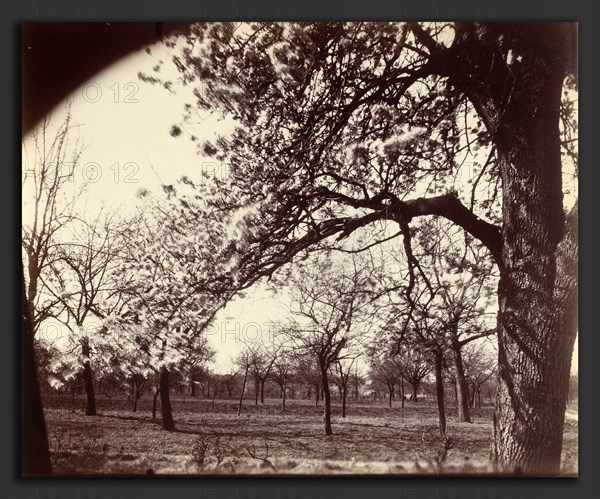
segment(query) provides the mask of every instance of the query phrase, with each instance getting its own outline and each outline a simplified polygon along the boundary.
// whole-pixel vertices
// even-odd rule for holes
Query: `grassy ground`
[[[269,400],[263,405],[246,402],[241,416],[237,416],[236,400],[216,400],[213,408],[211,401],[188,398],[172,400],[177,431],[170,433],[161,430],[160,421],[151,418],[151,399],[142,400],[135,414],[126,400],[98,400],[98,417],[86,417],[83,412],[84,399],[45,398],[45,409],[54,469],[58,474],[243,474],[266,473],[289,474],[349,474],[484,473],[493,471],[487,459],[490,447],[492,408],[474,409],[473,423],[457,422],[454,404],[449,404],[447,453],[437,431],[437,416],[434,404],[429,402],[407,403],[404,409],[395,406],[391,409],[382,404],[349,404],[347,418],[333,417],[333,436],[324,436],[321,406],[315,407],[314,401],[289,401],[285,414],[278,400]],[[566,417],[563,468],[564,475],[577,475],[577,412],[569,410]],[[339,407],[334,404],[333,413],[339,415]]]

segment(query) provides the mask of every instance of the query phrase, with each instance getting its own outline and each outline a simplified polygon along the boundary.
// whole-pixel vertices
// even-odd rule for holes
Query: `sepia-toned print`
[[[22,476],[127,475],[375,475],[578,476],[578,127],[577,24],[569,23],[398,22],[330,23],[24,23],[23,30],[22,247]]]

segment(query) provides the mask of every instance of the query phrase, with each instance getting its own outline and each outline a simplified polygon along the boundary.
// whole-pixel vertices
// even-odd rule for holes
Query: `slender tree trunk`
[[[248,367],[245,368],[245,369],[242,387],[240,397],[238,409],[238,416],[240,416],[243,402],[244,395],[246,384],[248,373]]]
[[[22,271],[22,315],[21,319],[22,331],[22,386],[21,390],[22,404],[22,447],[21,451],[22,459],[22,474],[28,476],[40,476],[52,474],[48,441],[36,367],[34,336],[32,320],[32,307],[26,300],[24,275]]]
[[[327,366],[320,360],[320,367],[321,373],[322,385],[324,404],[324,418],[325,434],[329,436],[333,434],[331,423],[331,399],[330,390],[328,382]]]
[[[559,112],[563,70],[554,70],[555,57],[545,52],[537,61],[535,71],[521,98],[517,97],[499,125],[495,140],[497,146],[503,186],[502,264],[499,288],[498,338],[499,374],[494,424],[493,456],[499,463],[521,473],[539,475],[557,475],[560,471],[564,419],[573,345],[577,329],[577,211],[573,212],[566,225],[562,204],[561,161],[559,130]]]
[[[455,386],[458,410],[458,417],[461,422],[471,422],[469,410],[469,395],[468,384],[465,375],[464,367],[462,359],[461,346],[459,342],[455,340],[452,343],[453,360],[455,369],[455,377],[456,379]]]
[[[436,392],[436,396],[438,408],[439,425],[440,435],[443,437],[446,433],[446,417],[445,412],[444,389],[443,382],[442,363],[443,357],[441,353],[435,353],[435,372]]]
[[[152,419],[156,419],[157,405],[157,400],[159,396],[160,392],[159,387],[155,387],[155,390],[153,396],[152,416]]]
[[[196,395],[196,385],[194,380],[193,378],[190,380],[191,384],[191,389],[190,393],[191,397],[195,397]]]
[[[341,417],[344,418],[346,417],[346,405],[347,393],[347,389],[345,385],[342,391],[342,408]]]
[[[419,386],[420,383],[418,382],[416,383],[411,383],[412,390],[413,394],[413,401],[416,402],[418,401],[417,396],[417,394]]]
[[[401,408],[404,409],[405,405],[405,394],[404,383],[404,379],[405,378],[401,377]]]
[[[284,380],[282,388],[282,407],[283,411],[285,411],[286,397],[286,383]]]
[[[82,342],[83,370],[83,376],[86,395],[86,410],[85,414],[88,416],[96,416],[96,403],[91,364],[89,340],[83,337]]]
[[[159,380],[161,405],[162,426],[165,431],[174,431],[175,427],[172,414],[172,410],[169,391],[169,371],[164,365],[160,371],[160,376]]]
[[[389,395],[388,402],[389,408],[392,408],[392,406],[393,392],[391,387],[388,387]]]
[[[260,385],[260,399],[261,403],[264,403],[264,390],[266,379],[262,379]]]

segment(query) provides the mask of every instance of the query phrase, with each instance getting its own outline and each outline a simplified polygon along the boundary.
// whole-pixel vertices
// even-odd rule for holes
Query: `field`
[[[45,410],[54,471],[61,475],[96,474],[128,475],[137,474],[253,474],[259,473],[288,474],[418,474],[422,473],[473,474],[493,472],[488,457],[492,427],[492,406],[474,409],[473,423],[458,423],[454,403],[448,403],[448,441],[444,443],[439,436],[435,404],[427,401],[407,402],[403,410],[397,402],[391,409],[382,402],[350,403],[346,418],[338,417],[340,406],[333,404],[333,436],[325,437],[322,426],[322,406],[315,407],[315,401],[290,400],[284,413],[279,400],[267,400],[264,404],[254,405],[253,401],[246,401],[241,416],[237,416],[237,402],[233,400],[210,400],[173,397],[173,410],[177,431],[169,433],[161,429],[160,420],[151,418],[151,397],[141,400],[137,412],[133,413],[126,399],[98,400],[98,416],[88,417],[83,414],[84,399],[64,396],[45,398]],[[563,475],[577,475],[577,409],[569,409],[566,416],[563,452]]]

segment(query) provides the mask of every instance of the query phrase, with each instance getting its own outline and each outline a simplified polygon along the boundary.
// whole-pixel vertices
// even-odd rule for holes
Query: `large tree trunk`
[[[333,434],[331,423],[331,397],[328,379],[327,367],[323,363],[320,367],[321,371],[322,384],[324,405],[324,420],[325,434],[329,436]]]
[[[455,385],[458,410],[458,417],[461,422],[471,422],[469,410],[469,395],[468,384],[465,375],[464,367],[462,359],[461,346],[458,341],[454,340],[452,343],[453,360],[455,369],[455,376],[456,380]]]
[[[52,473],[46,428],[40,392],[35,359],[34,337],[31,310],[26,298],[24,277],[22,273],[22,315],[21,319],[22,331],[22,443],[22,475],[33,476],[47,475]]]
[[[443,379],[442,364],[443,358],[442,353],[436,353],[434,358],[435,366],[436,400],[437,398],[438,412],[440,436],[445,436],[446,430],[446,422],[445,407],[444,394]]]
[[[159,386],[161,405],[162,426],[165,431],[174,431],[175,427],[172,412],[169,390],[169,371],[164,365],[160,371]]]
[[[88,416],[96,416],[96,407],[95,394],[93,380],[93,375],[91,367],[90,348],[88,338],[82,338],[82,345],[83,367],[83,377],[86,396],[86,410],[85,414]]]
[[[551,70],[551,54],[542,54],[548,59],[537,58],[535,73],[520,98],[506,111],[496,135],[503,186],[503,207],[502,262],[499,289],[498,341],[499,351],[499,380],[494,421],[494,440],[493,455],[498,462],[518,472],[537,475],[558,475],[560,468],[564,419],[573,345],[577,328],[577,215],[566,227],[562,204],[561,161],[559,138],[559,109],[562,79],[562,72]],[[533,58],[539,55],[529,53],[527,64],[534,64]]]
[[[191,397],[195,397],[196,395],[196,386],[195,382],[193,378],[190,379],[191,384],[191,388],[190,393]]]

